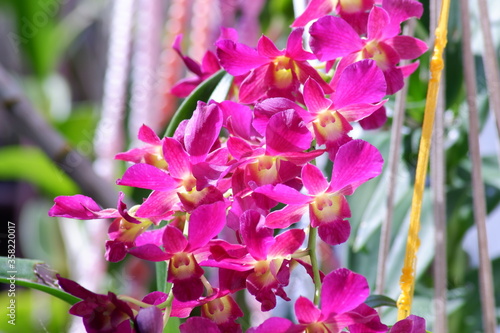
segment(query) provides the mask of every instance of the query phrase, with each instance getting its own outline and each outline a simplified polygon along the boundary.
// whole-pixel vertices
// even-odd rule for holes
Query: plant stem
[[[479,261],[479,281],[483,327],[483,331],[487,333],[496,332],[495,297],[492,268],[488,251],[488,241],[486,225],[487,212],[486,207],[485,187],[483,181],[481,166],[482,164],[479,139],[480,129],[478,120],[479,118],[476,102],[477,97],[476,72],[471,44],[471,34],[469,4],[467,0],[460,0],[463,37],[462,41],[464,70],[467,96],[467,102],[469,110],[469,145],[470,155],[472,162],[472,178],[473,210],[475,223],[478,231]],[[493,109],[500,110],[495,104],[496,92],[490,95],[490,104]],[[488,59],[488,48],[485,44],[485,50],[484,58],[493,66],[495,62],[494,59]],[[488,21],[487,12],[485,7],[481,13],[481,19]],[[494,67],[486,68],[486,73],[487,79],[490,75],[497,76],[493,74],[488,74],[488,70],[493,70]],[[491,42],[485,34],[485,43],[489,44]],[[489,29],[488,27],[483,26],[483,29]],[[492,86],[488,82],[490,90]],[[480,4],[481,7],[487,4]],[[492,57],[497,57],[494,53]],[[498,81],[496,85],[498,88]]]
[[[119,295],[118,298],[120,300],[134,304],[139,306],[143,308],[147,308],[153,306],[152,304],[146,303],[138,300],[132,297],[125,295]]]
[[[171,312],[172,308],[172,303],[174,298],[173,293],[173,291],[171,290],[166,301],[162,303],[157,305],[157,307],[161,309],[163,308],[165,309],[163,317],[163,328],[165,328],[167,324],[170,317]]]
[[[321,294],[321,280],[319,272],[318,261],[317,259],[316,248],[317,228],[310,226],[309,230],[308,247],[313,273],[313,279],[315,287],[314,300],[314,305],[319,305],[319,302]]]

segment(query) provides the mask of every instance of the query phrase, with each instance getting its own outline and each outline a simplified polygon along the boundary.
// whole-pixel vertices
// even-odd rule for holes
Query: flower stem
[[[321,294],[321,280],[319,270],[318,262],[316,252],[316,247],[317,229],[311,226],[310,225],[309,232],[308,244],[309,254],[310,258],[313,272],[313,279],[315,287],[314,300],[314,305],[319,305],[319,302]]]
[[[118,298],[120,300],[137,305],[143,308],[147,308],[153,306],[152,304],[149,304],[138,300],[132,297],[125,295],[119,295]]]
[[[173,295],[173,290],[171,290],[166,301],[156,306],[160,309],[164,307],[165,309],[163,317],[163,327],[165,328],[167,324],[170,317],[171,312],[172,308],[172,304],[174,296]]]

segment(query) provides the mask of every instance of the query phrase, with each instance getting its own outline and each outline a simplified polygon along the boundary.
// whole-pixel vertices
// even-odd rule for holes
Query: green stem
[[[125,295],[119,295],[118,298],[120,300],[134,304],[139,306],[143,308],[145,308],[153,306],[152,304],[149,304],[138,300],[132,297]]]
[[[174,298],[173,294],[173,290],[171,290],[166,301],[156,306],[159,308],[165,308],[163,319],[163,325],[164,329],[167,324],[170,317],[171,312],[172,308],[172,303]]]
[[[314,305],[319,305],[319,302],[321,294],[321,281],[318,263],[316,252],[316,247],[317,229],[311,226],[310,225],[309,232],[308,244],[309,254],[310,258],[313,272],[313,279],[315,287],[314,300]]]

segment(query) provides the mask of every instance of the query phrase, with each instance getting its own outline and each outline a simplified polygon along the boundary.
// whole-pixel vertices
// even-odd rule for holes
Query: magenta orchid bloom
[[[375,147],[368,143],[361,140],[354,140],[340,147],[334,161],[331,180],[330,184],[316,166],[309,164],[305,165],[302,170],[302,181],[309,194],[303,194],[293,188],[280,184],[274,186],[268,185],[255,189],[255,192],[263,194],[274,200],[288,205],[281,210],[272,212],[266,218],[266,226],[273,228],[285,228],[300,220],[303,214],[308,211],[312,227],[318,227],[319,237],[328,244],[335,245],[345,242],[350,234],[350,223],[344,219],[350,217],[350,210],[345,195],[351,195],[359,185],[380,174],[383,164],[383,158]]]
[[[313,20],[329,14],[333,12],[336,13],[350,24],[357,32],[361,34],[365,32],[368,15],[368,10],[371,9],[375,2],[374,0],[311,0],[303,13],[293,22],[292,27],[302,27]]]
[[[136,333],[144,332],[159,333],[163,331],[163,315],[162,310],[155,306],[165,301],[168,296],[161,292],[154,292],[147,295],[141,301],[152,306],[133,310],[129,304],[119,299],[116,294],[110,292],[106,295],[93,293],[72,280],[66,279],[57,275],[58,282],[63,290],[76,297],[82,300],[74,305],[69,309],[69,313],[83,318],[83,323],[87,332],[92,333]],[[132,328],[132,322],[136,329]]]
[[[264,226],[264,219],[257,211],[247,210],[240,218],[241,223],[240,230],[242,239],[247,246],[231,244],[224,241],[212,242],[210,249],[212,256],[200,265],[224,268],[242,273],[238,277],[246,280],[246,288],[261,304],[262,311],[268,311],[276,307],[276,294],[284,299],[289,300],[283,288],[289,283],[291,255],[302,245],[306,235],[303,230],[297,229],[289,230],[275,237],[273,235],[273,230]]]
[[[181,142],[172,138],[163,138],[163,155],[169,170],[159,169],[152,165],[141,163],[131,166],[117,183],[119,185],[133,186],[153,190],[151,194],[136,212],[137,216],[144,217],[156,216],[160,218],[167,218],[175,211],[191,211],[200,205],[218,201],[222,199],[222,193],[209,182],[215,183],[227,162],[228,157],[225,149],[212,150],[218,142],[218,137],[222,124],[221,110],[214,104],[207,104],[200,102],[191,119],[187,122]]]
[[[355,30],[342,18],[331,16],[324,16],[314,23],[310,29],[312,50],[321,61],[327,61],[342,58],[337,68],[336,77],[350,64],[361,59],[372,59],[376,61],[378,67],[383,71],[387,84],[387,93],[392,94],[403,88],[403,78],[411,74],[417,68],[418,62],[401,68],[396,66],[401,59],[415,59],[424,53],[427,49],[427,45],[422,41],[410,36],[398,36],[401,22],[413,16],[420,17],[423,11],[421,3],[409,0],[399,0],[397,1],[384,1],[384,4],[391,3],[387,10],[382,7],[374,6],[369,15],[367,29],[367,38],[361,38]],[[337,80],[335,76],[330,84],[335,87]]]
[[[286,318],[270,318],[261,325],[248,331],[250,333],[270,333],[319,332],[339,333],[348,327],[350,332],[352,327],[356,329],[363,327],[363,331],[355,331],[367,333],[387,332],[387,326],[380,322],[377,312],[363,303],[369,295],[369,287],[366,278],[345,268],[341,268],[330,273],[324,278],[321,290],[320,310],[308,299],[302,296],[298,298],[295,304],[295,313],[299,324],[294,324]]]
[[[325,97],[325,94],[320,85],[313,79],[308,79],[304,86],[304,100],[307,110],[303,109],[293,102],[284,98],[273,98],[265,100],[254,107],[256,116],[255,127],[259,130],[267,127],[270,116],[284,110],[294,110],[303,120],[307,125],[310,131],[314,132],[316,141],[320,145],[326,145],[326,150],[330,153],[330,158],[334,157],[338,148],[342,145],[351,140],[348,134],[352,129],[350,122],[361,121],[372,115],[382,107],[386,100],[382,100],[386,93],[386,83],[382,71],[378,68],[373,60],[367,59],[351,64],[342,72],[335,91],[330,98]],[[379,118],[385,119],[385,111],[382,115],[376,115],[375,122],[380,122]]]
[[[257,50],[229,39],[219,40],[216,44],[218,57],[223,68],[232,75],[237,76],[246,75],[240,86],[239,99],[241,103],[252,103],[265,97],[272,97],[283,96],[293,100],[301,100],[299,88],[310,76],[319,82],[325,91],[331,92],[330,88],[313,67],[306,61],[316,59],[313,54],[304,50],[302,46],[302,39],[303,29],[299,28],[292,31],[288,39],[286,50],[278,50],[274,43],[266,36],[262,36],[259,40]]]
[[[176,96],[182,98],[186,97],[201,83],[213,74],[217,72],[220,68],[216,55],[210,51],[206,52],[200,64],[188,56],[183,55],[181,49],[182,35],[177,35],[172,46],[181,58],[188,69],[190,71],[196,75],[196,77],[184,79],[175,84],[171,89],[171,93]]]
[[[326,98],[320,86],[313,80],[308,80],[304,88],[304,100],[310,115],[310,117],[304,116],[305,121],[312,122],[317,143],[321,145],[325,144],[332,159],[339,147],[351,139],[347,134],[353,127],[348,123],[359,121],[371,115],[386,102],[382,100],[386,93],[386,84],[382,72],[372,60],[362,60],[345,68],[341,75],[334,93],[330,99]]]
[[[414,315],[410,315],[405,319],[399,321],[390,329],[389,333],[426,333],[425,323],[425,319]]]
[[[135,240],[153,224],[158,224],[160,220],[153,218],[145,218],[137,217],[136,213],[141,206],[136,205],[129,209],[123,202],[124,193],[120,193],[118,203],[118,209],[101,209],[97,203],[92,199],[83,195],[65,196],[56,197],[54,206],[50,209],[48,215],[79,219],[84,220],[114,218],[114,220],[109,227],[108,234],[110,239],[106,243],[106,258],[108,261],[115,262],[121,261],[126,255],[128,249],[135,246]]]
[[[219,291],[215,291],[213,296],[204,299],[206,300],[186,302],[193,304],[183,309],[183,313],[178,313],[177,307],[179,307],[180,302],[174,300],[173,309],[173,315],[181,314],[181,317],[185,317],[189,316],[191,309],[201,304],[201,313],[202,317],[191,317],[182,325],[180,327],[181,332],[194,332],[198,331],[203,332],[208,332],[241,333],[241,326],[235,322],[236,319],[243,316],[243,313],[238,305],[230,295],[223,295],[228,292],[219,293]],[[195,305],[192,303],[200,303]]]
[[[167,164],[164,160],[162,150],[163,140],[160,139],[152,129],[143,124],[139,130],[138,139],[147,144],[143,147],[139,148],[134,148],[126,152],[120,153],[115,156],[115,159],[126,161],[134,163],[144,163],[152,165],[162,169],[167,169]]]
[[[136,247],[129,249],[129,253],[141,259],[153,261],[164,261],[169,260],[167,281],[173,283],[173,294],[176,299],[183,302],[197,299],[203,294],[204,286],[200,278],[204,272],[198,263],[197,255],[209,242],[214,237],[221,231],[226,222],[226,204],[221,201],[210,204],[202,205],[193,210],[189,218],[188,225],[188,234],[187,239],[179,229],[171,225],[167,225],[160,233],[157,229],[150,233],[146,233],[137,239],[136,243]],[[209,219],[205,218],[210,215]]]

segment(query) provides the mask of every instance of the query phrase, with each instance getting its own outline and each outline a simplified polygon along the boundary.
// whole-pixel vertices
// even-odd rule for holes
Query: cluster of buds
[[[192,316],[180,326],[181,332],[241,332],[237,319],[244,315],[232,295],[245,288],[259,303],[262,311],[269,311],[276,307],[277,296],[290,302],[285,289],[289,283],[291,270],[301,264],[309,274],[321,298],[313,301],[301,296],[295,303],[296,324],[288,319],[272,317],[248,332],[356,332],[425,332],[425,323],[422,318],[411,316],[390,328],[382,323],[376,311],[364,303],[370,293],[366,277],[342,268],[324,274],[319,269],[315,259],[316,234],[325,243],[333,246],[346,242],[350,234],[350,209],[346,196],[353,194],[357,187],[381,173],[383,162],[380,152],[371,143],[351,138],[352,123],[357,122],[364,128],[379,128],[385,121],[385,97],[403,88],[403,78],[411,74],[419,63],[397,66],[401,59],[414,59],[426,51],[426,45],[418,39],[400,35],[402,22],[422,14],[422,5],[414,0],[385,0],[380,4],[373,0],[351,1],[312,0],[303,15],[296,19],[284,50],[279,50],[269,38],[262,36],[255,48],[239,43],[235,29],[223,29],[214,53],[208,52],[201,64],[182,54],[179,37],[174,46],[188,67],[198,77],[178,83],[173,91],[184,96],[221,67],[234,77],[232,93],[225,102],[199,102],[191,118],[181,122],[173,136],[160,138],[144,124],[138,135],[144,146],[117,155],[117,159],[133,163],[116,184],[151,190],[150,195],[139,205],[128,208],[120,194],[117,209],[101,209],[91,198],[80,195],[56,198],[49,215],[82,219],[113,218],[106,247],[106,260],[113,262],[121,261],[128,255],[154,262],[168,262],[167,282],[173,284],[169,294],[157,291],[136,302],[141,309],[133,308],[114,294],[96,295],[71,281],[60,278],[61,288],[83,299],[71,309],[71,313],[83,317],[88,332],[160,332],[168,316],[189,317],[193,309],[199,307],[201,316]],[[315,164],[316,158],[326,155],[334,165],[328,177]],[[303,48],[304,27],[314,19],[308,30],[311,53]],[[311,65],[311,61],[323,63],[321,72]],[[301,220],[309,221],[307,227],[302,227]]]

